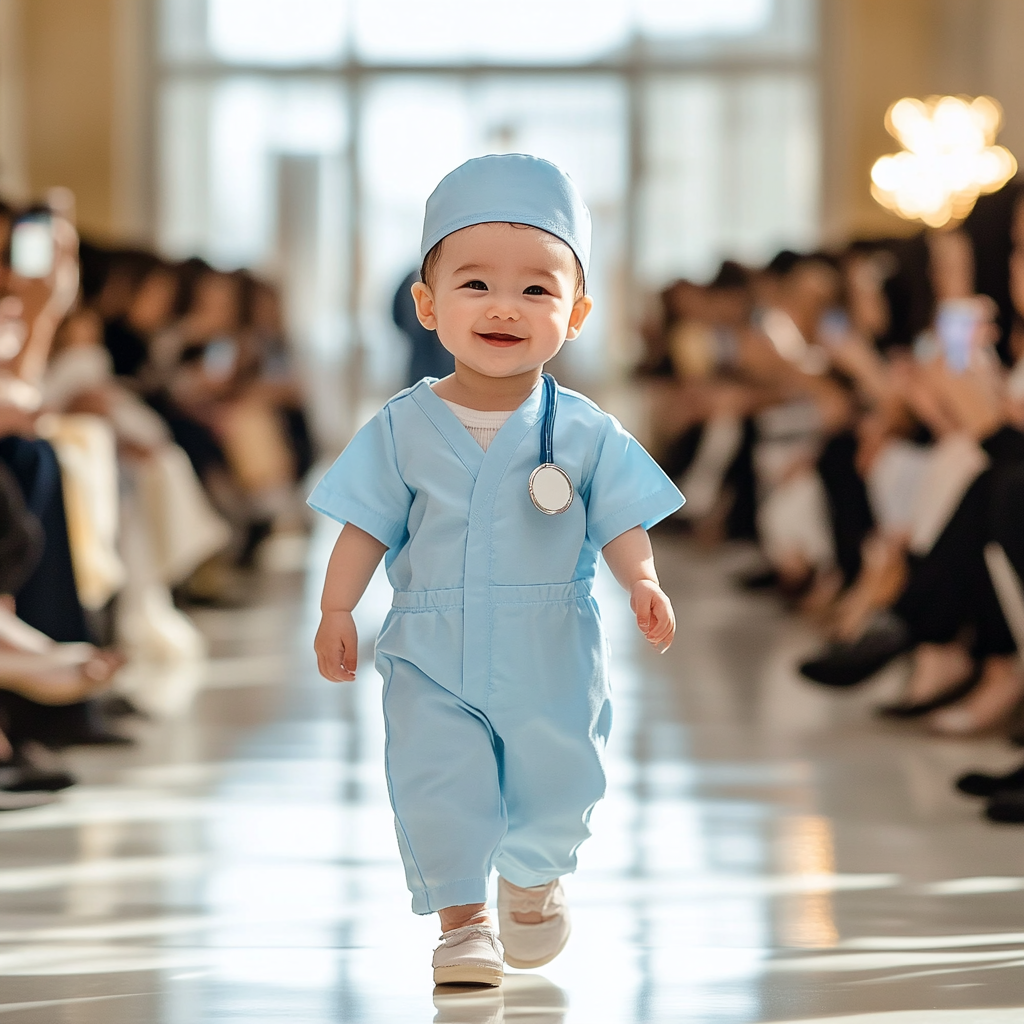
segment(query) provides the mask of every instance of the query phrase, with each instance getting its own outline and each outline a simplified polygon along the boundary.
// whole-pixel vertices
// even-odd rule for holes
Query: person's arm
[[[636,616],[638,627],[652,645],[659,647],[662,653],[670,647],[674,637],[676,623],[671,603],[660,587],[655,567],[653,551],[647,533],[640,525],[620,535],[604,546],[602,552],[608,565],[619,584],[630,593],[630,605]]]
[[[56,331],[77,298],[79,286],[78,236],[71,221],[55,212],[52,220],[54,243],[54,264],[50,275],[43,279],[26,279],[11,273],[9,280],[11,291],[22,303],[22,317],[28,329],[28,337],[20,351],[7,365],[6,369],[12,374],[34,387],[38,387],[44,373]]]
[[[314,643],[320,673],[327,679],[337,682],[354,680],[357,665],[358,639],[352,613],[388,547],[350,523],[345,525],[337,541],[329,562],[321,603],[322,618]]]

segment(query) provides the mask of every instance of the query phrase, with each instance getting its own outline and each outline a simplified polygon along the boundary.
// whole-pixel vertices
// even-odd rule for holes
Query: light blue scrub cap
[[[527,154],[504,154],[479,157],[467,161],[444,177],[427,200],[421,245],[421,261],[441,239],[454,232],[479,223],[500,222],[526,224],[548,232],[565,242],[578,258],[586,278],[589,272],[592,225],[590,213],[574,183],[565,172],[549,161]]]

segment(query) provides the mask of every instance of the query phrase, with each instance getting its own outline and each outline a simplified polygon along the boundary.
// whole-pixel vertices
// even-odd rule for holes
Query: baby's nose
[[[498,319],[519,320],[519,311],[517,307],[514,303],[506,302],[497,302],[491,309],[489,313],[490,317]]]

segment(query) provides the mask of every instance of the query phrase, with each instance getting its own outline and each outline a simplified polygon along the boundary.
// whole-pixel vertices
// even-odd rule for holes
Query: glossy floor
[[[791,666],[816,638],[766,597],[739,596],[728,581],[750,554],[739,550],[707,554],[674,539],[659,542],[659,561],[678,610],[681,631],[673,651],[661,658],[644,648],[631,623],[625,598],[603,579],[601,599],[613,643],[616,716],[610,755],[611,787],[569,889],[576,929],[566,953],[540,973],[510,973],[502,992],[433,992],[429,967],[436,921],[409,914],[381,770],[382,726],[370,653],[373,633],[390,599],[384,580],[376,579],[359,614],[365,651],[357,685],[337,688],[318,679],[310,650],[318,584],[332,536],[325,528],[312,542],[308,588],[298,572],[269,574],[255,608],[201,614],[214,658],[192,708],[175,719],[141,727],[134,751],[78,751],[72,759],[84,782],[51,806],[0,814],[0,1021],[12,1024],[202,1024],[206,1022],[548,1024],[681,1024],[834,1019],[865,1024],[1024,1022],[1024,830],[985,825],[974,804],[953,794],[948,780],[969,764],[1001,768],[1015,757],[997,742],[954,744],[874,723],[869,711],[896,676],[855,694],[832,695],[801,684]]]

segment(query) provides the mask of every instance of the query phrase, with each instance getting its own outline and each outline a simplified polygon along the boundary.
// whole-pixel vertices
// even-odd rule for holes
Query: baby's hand
[[[656,583],[645,579],[637,582],[632,588],[630,601],[631,607],[636,615],[638,627],[652,645],[659,649],[659,653],[663,653],[669,649],[674,638],[676,623],[671,603],[666,595]]]
[[[324,611],[314,642],[320,674],[331,681],[339,682],[354,680],[357,664],[358,642],[356,628],[351,613],[347,611]]]

